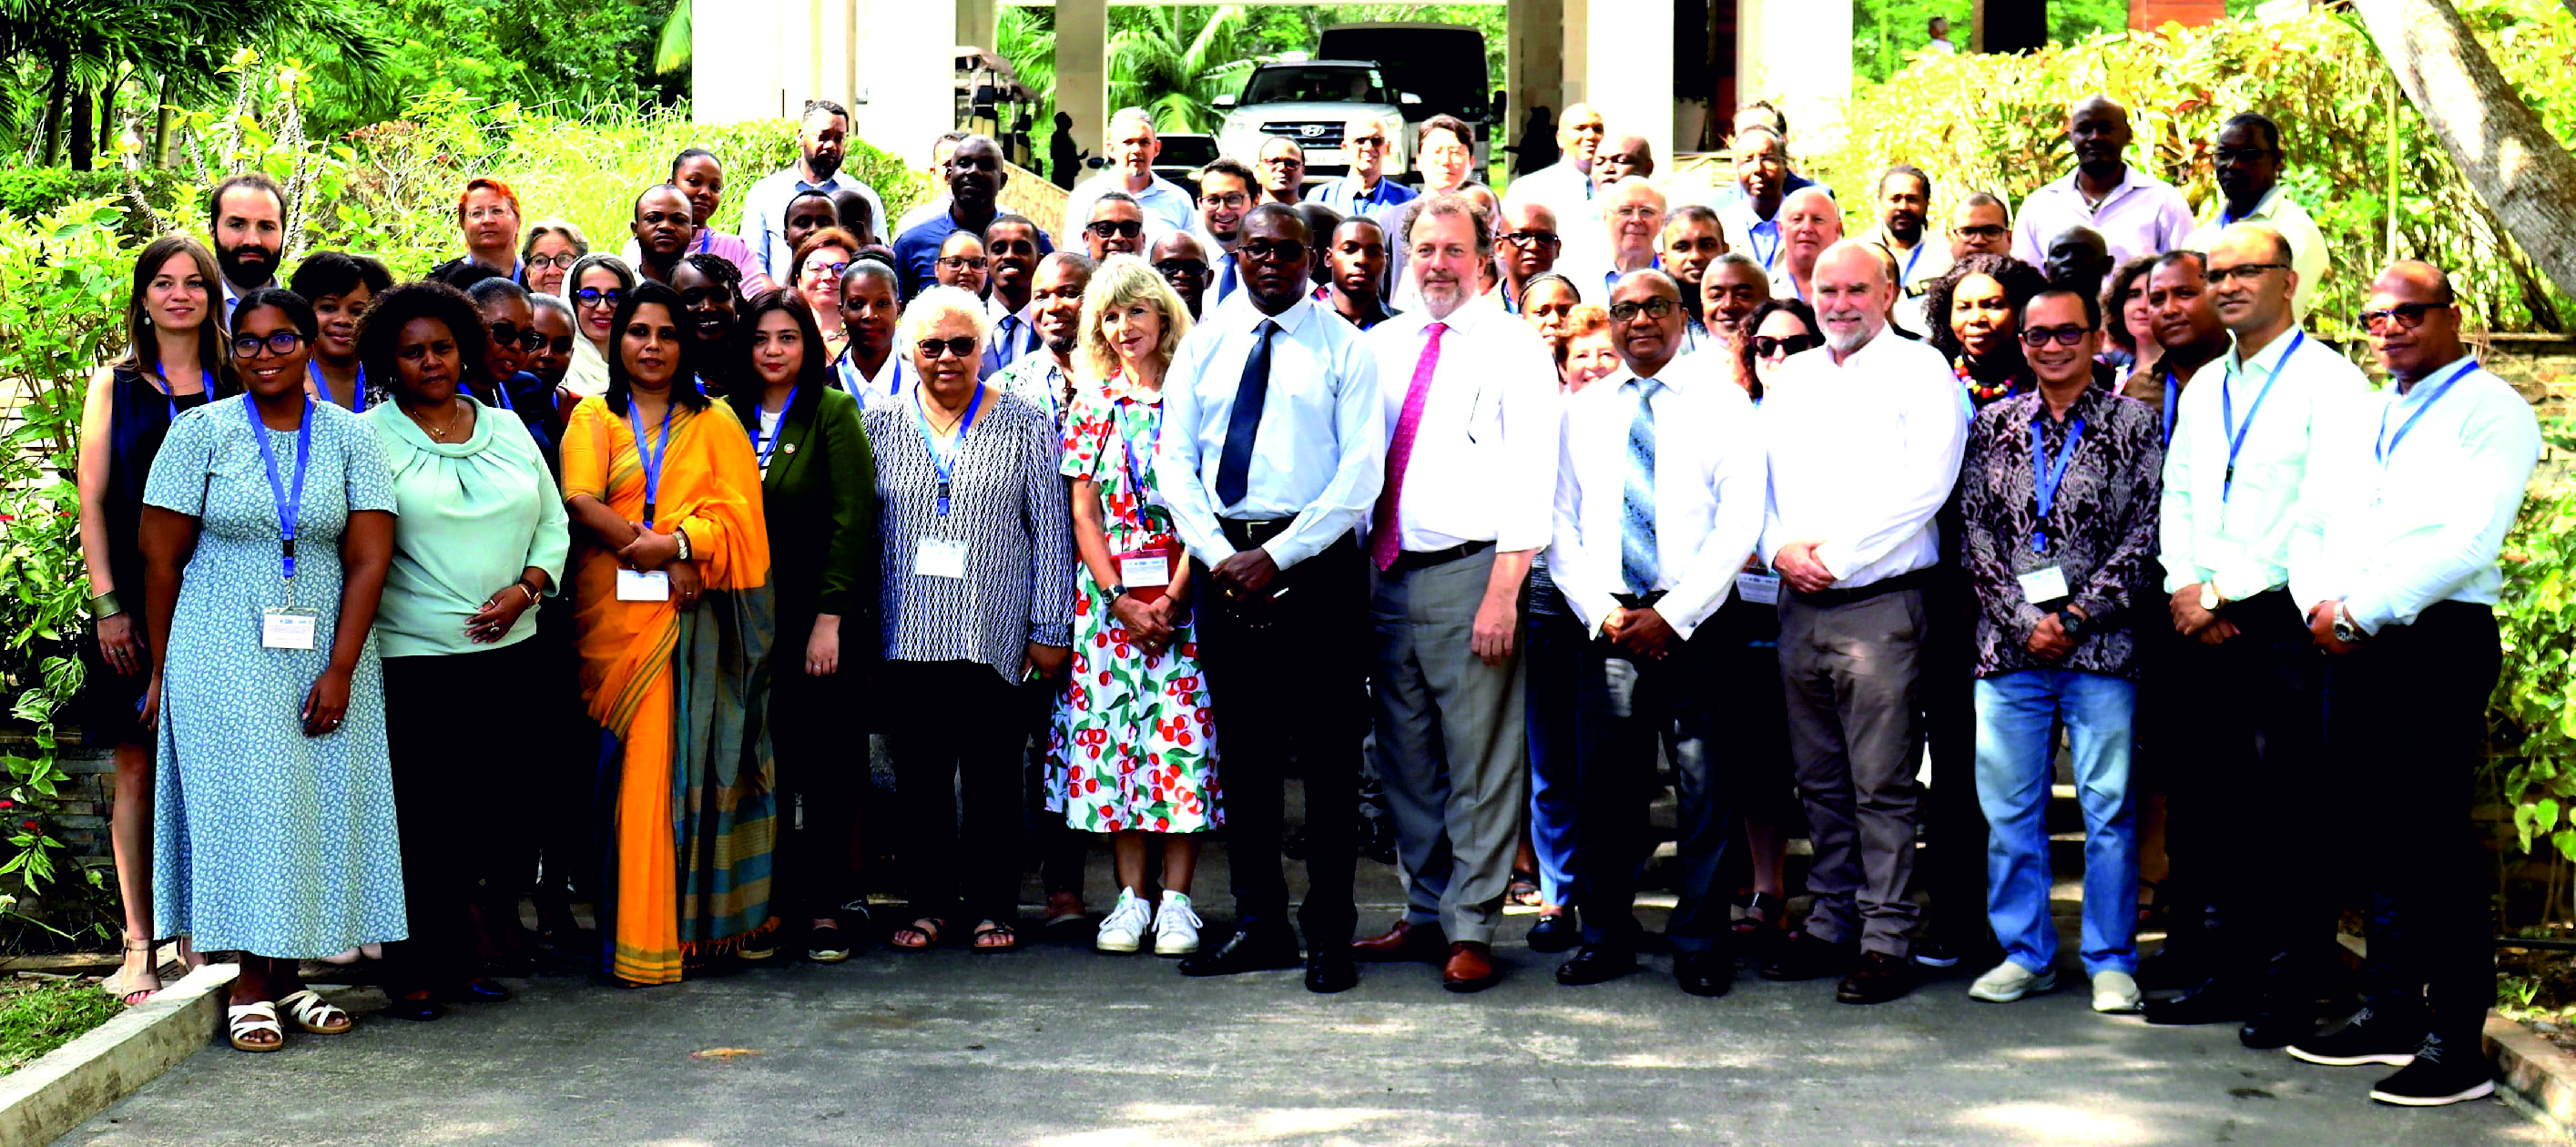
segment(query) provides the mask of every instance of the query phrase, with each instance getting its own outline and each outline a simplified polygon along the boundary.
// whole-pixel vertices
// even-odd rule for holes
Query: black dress
[[[145,483],[176,412],[191,410],[207,401],[206,393],[166,396],[157,383],[130,365],[113,368],[108,473],[103,499],[104,532],[109,548],[107,564],[123,609],[140,626],[145,612],[145,571],[139,536]],[[80,647],[87,671],[80,709],[86,741],[91,744],[150,743],[137,721],[139,705],[149,685],[149,672],[121,674],[107,664],[94,634]]]

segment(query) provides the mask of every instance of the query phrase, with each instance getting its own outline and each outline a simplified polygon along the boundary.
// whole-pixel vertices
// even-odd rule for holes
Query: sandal
[[[269,1001],[257,1001],[244,1005],[227,1006],[228,1041],[235,1050],[253,1053],[275,1052],[284,1046],[283,1030],[278,1021],[276,1005]],[[245,1037],[264,1033],[273,1038],[263,1041],[252,1041]]]
[[[275,1002],[302,1031],[310,1034],[333,1035],[346,1033],[354,1027],[354,1020],[345,1010],[324,1000],[319,994],[308,988],[285,995]]]
[[[942,929],[941,921],[929,918],[921,918],[913,920],[909,926],[895,930],[890,936],[888,942],[891,947],[907,951],[926,951],[939,945]],[[920,937],[915,941],[907,942],[906,936]]]
[[[1767,932],[1778,930],[1785,922],[1785,905],[1782,899],[1763,892],[1754,892],[1743,900],[1743,915],[1732,922],[1731,931],[1738,941],[1759,939]]]
[[[144,971],[129,974],[129,968],[121,965],[117,971],[101,982],[101,989],[104,994],[119,999],[129,1008],[147,1001],[163,987],[159,977],[157,959],[150,955],[157,946],[150,940],[137,941],[129,937],[122,942],[125,953],[141,951],[147,954]],[[149,986],[142,986],[148,980]]]
[[[1013,925],[986,920],[979,923],[973,931],[970,947],[976,954],[998,954],[1015,950],[1021,944]],[[999,937],[1000,943],[984,943],[986,937]]]
[[[1515,906],[1528,907],[1542,907],[1541,887],[1538,874],[1527,869],[1512,869],[1505,902]]]
[[[806,940],[807,958],[814,963],[833,964],[846,961],[851,955],[850,945],[837,925],[810,927]]]

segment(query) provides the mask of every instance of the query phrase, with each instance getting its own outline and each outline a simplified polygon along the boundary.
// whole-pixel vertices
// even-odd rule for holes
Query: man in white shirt
[[[1760,263],[1766,274],[1776,275],[1780,268],[1783,238],[1778,217],[1787,195],[1788,161],[1784,136],[1768,127],[1755,123],[1742,128],[1735,137],[1734,156],[1738,196],[1721,196],[1712,204],[1718,209],[1730,250],[1743,251]]]
[[[1479,267],[1492,259],[1492,220],[1470,196],[1440,191],[1409,204],[1401,239],[1422,305],[1375,325],[1363,342],[1375,359],[1387,430],[1386,473],[1369,528],[1375,746],[1406,878],[1407,908],[1390,932],[1352,945],[1360,960],[1443,960],[1443,986],[1458,993],[1481,990],[1499,979],[1491,945],[1508,886],[1528,789],[1517,607],[1532,558],[1547,542],[1559,427],[1553,359],[1536,331],[1478,292]]]
[[[2289,952],[2299,941],[2316,938],[2308,914],[2283,909],[2275,885],[2248,882],[2244,872],[2303,872],[2327,844],[2305,835],[2313,819],[2279,813],[2342,783],[2318,771],[2320,666],[2309,643],[2302,611],[2288,591],[2290,540],[2319,427],[2329,412],[2357,401],[2368,388],[2357,368],[2297,327],[2290,307],[2297,280],[2280,233],[2259,223],[2231,227],[2206,258],[2211,304],[2233,339],[2233,349],[2181,393],[2167,456],[2159,532],[2170,620],[2185,641],[2172,646],[2167,675],[2191,683],[2189,720],[2175,716],[2162,764],[2175,875],[2207,896],[2217,923],[2190,939],[2204,947],[2178,995],[2148,1001],[2150,1023],[2246,1022],[2238,1034],[2248,1046],[2275,1048],[2311,1033],[2313,1012]]]
[[[1339,992],[1357,983],[1351,955],[1357,778],[1368,709],[1366,682],[1368,564],[1355,535],[1381,491],[1386,440],[1383,394],[1360,333],[1310,296],[1307,274],[1312,237],[1295,208],[1262,204],[1248,214],[1242,244],[1244,286],[1185,336],[1166,378],[1164,426],[1156,463],[1160,485],[1202,590],[1200,648],[1214,703],[1228,713],[1226,815],[1239,931],[1224,944],[1182,960],[1183,975],[1217,975],[1296,966],[1300,947],[1286,917],[1288,892],[1281,866],[1283,777],[1292,758],[1302,766],[1309,893],[1299,913],[1308,949],[1306,985],[1313,992]]]
[[[2293,307],[2303,323],[2330,262],[2323,235],[2304,208],[2280,190],[2279,177],[2284,156],[2278,124],[2260,113],[2244,113],[2229,118],[2213,140],[2214,168],[2220,196],[2212,201],[2201,224],[2183,244],[2188,248],[2207,251],[2226,227],[2239,222],[2263,222],[2279,230],[2291,247],[2299,284]]]
[[[845,109],[830,100],[810,101],[799,124],[800,158],[794,165],[766,176],[753,185],[744,200],[743,237],[750,244],[763,269],[774,281],[786,283],[794,252],[785,239],[786,207],[791,199],[802,191],[819,190],[828,193],[845,189],[857,192],[871,205],[871,219],[882,222],[886,218],[881,198],[874,189],[840,168],[846,154],[849,118]]]
[[[988,296],[985,303],[993,326],[987,340],[983,368],[986,378],[1036,350],[1042,341],[1035,322],[1033,294],[1035,266],[1046,251],[1042,231],[1025,217],[1008,213],[996,216],[982,234],[988,262]]]
[[[1929,233],[1928,215],[1934,189],[1929,175],[1913,165],[1899,164],[1884,170],[1876,186],[1879,223],[1861,238],[1884,245],[1898,261],[1900,296],[1897,315],[1910,329],[1925,330],[1922,296],[1926,287],[1953,267],[1948,245]]]
[[[1506,211],[1525,205],[1544,205],[1560,220],[1595,219],[1591,206],[1595,193],[1592,176],[1594,161],[1606,137],[1606,122],[1600,113],[1585,103],[1568,105],[1558,122],[1556,136],[1561,156],[1558,162],[1514,180],[1506,187],[1503,204]]]
[[[1107,151],[1110,162],[1109,169],[1075,187],[1067,196],[1066,231],[1077,230],[1091,220],[1091,203],[1101,192],[1116,189],[1135,198],[1144,217],[1147,242],[1167,231],[1193,229],[1194,203],[1189,191],[1153,172],[1152,166],[1161,146],[1150,113],[1132,106],[1115,113],[1109,121]]]
[[[1646,180],[1632,177],[1605,189],[1599,205],[1601,224],[1597,232],[1601,237],[1590,245],[1591,251],[1566,254],[1559,268],[1569,275],[1584,300],[1605,305],[1615,284],[1629,272],[1658,267],[1658,247],[1668,203],[1662,191]]]
[[[2460,338],[2462,317],[2447,277],[2429,264],[2409,261],[2393,265],[2373,283],[2361,323],[2393,386],[2338,407],[2321,429],[2290,545],[2291,587],[2326,662],[2324,759],[2334,772],[2308,794],[2338,792],[2348,800],[2321,816],[2337,828],[2338,860],[2357,866],[2383,913],[2372,922],[2362,1010],[2340,1030],[2291,1043],[2290,1054],[2316,1064],[2404,1064],[2370,1091],[2373,1100],[2408,1106],[2444,1105],[2491,1094],[2493,1076],[2477,1041],[2495,992],[2485,896],[2491,871],[2472,831],[2472,803],[2486,748],[2486,705],[2502,663],[2494,608],[2502,595],[2499,548],[2516,519],[2542,443],[2530,402],[2471,358]]]
[[[1941,15],[1932,15],[1927,22],[1928,37],[1924,51],[1939,54],[1955,54],[1956,50],[1955,44],[1949,39],[1950,27],[1948,19]]]
[[[1205,296],[1207,305],[1221,302],[1240,286],[1241,272],[1234,251],[1242,236],[1245,217],[1256,196],[1255,175],[1247,165],[1230,157],[1221,157],[1208,164],[1199,174],[1200,190],[1194,234],[1205,247],[1211,264],[1211,281]]]
[[[1772,297],[1793,297],[1812,302],[1811,285],[1817,260],[1824,251],[1843,238],[1841,212],[1827,191],[1820,186],[1810,186],[1788,194],[1778,216],[1783,239],[1781,257],[1772,273]]]
[[[1847,972],[1836,992],[1844,1003],[1876,1003],[1899,998],[1914,984],[1909,935],[1919,913],[1906,894],[1915,850],[1917,766],[1924,743],[1918,701],[1926,586],[1936,574],[1940,550],[1935,516],[1948,500],[1962,461],[1969,411],[1940,352],[1885,331],[1896,289],[1881,255],[1868,245],[1847,241],[1831,246],[1816,263],[1814,302],[1827,344],[1790,358],[1761,410],[1768,452],[1770,506],[1761,544],[1784,581],[1779,648],[1793,758],[1816,857],[1807,882],[1817,900],[1802,930],[1784,941],[1761,973],[1768,979],[1810,979]]]
[[[1559,983],[1581,987],[1634,971],[1641,932],[1633,915],[1638,871],[1654,838],[1648,824],[1659,746],[1667,749],[1676,772],[1678,899],[1667,930],[1682,991],[1696,996],[1720,996],[1732,983],[1727,891],[1719,879],[1740,810],[1721,772],[1742,765],[1727,755],[1726,635],[1709,622],[1734,591],[1761,532],[1767,476],[1754,408],[1717,356],[1680,354],[1683,313],[1678,285],[1661,271],[1641,270],[1623,277],[1611,295],[1612,332],[1623,366],[1569,399],[1555,486],[1555,533],[1547,567],[1586,635],[1573,702],[1577,741],[1575,897],[1585,948],[1555,972]]]
[[[2104,236],[2115,267],[2137,256],[2161,253],[2181,245],[2194,227],[2188,204],[2179,189],[2125,162],[2125,152],[2132,140],[2132,128],[2124,106],[2098,94],[2077,102],[2069,111],[2067,132],[2077,164],[2076,170],[2032,193],[2021,206],[2011,254],[2034,267],[2043,263],[2047,243],[2070,227],[2089,226]]]

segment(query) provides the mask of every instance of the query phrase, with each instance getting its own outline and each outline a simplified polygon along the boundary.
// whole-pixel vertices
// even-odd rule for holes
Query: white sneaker
[[[1097,930],[1095,946],[1100,952],[1133,953],[1139,949],[1144,934],[1152,922],[1152,907],[1139,898],[1132,889],[1122,890],[1119,900]]]
[[[2134,977],[2129,973],[2113,969],[2107,969],[2092,976],[2092,1007],[2095,1012],[2107,1014],[2130,1014],[2143,1011],[2143,995]]]
[[[1164,957],[1178,957],[1193,954],[1199,950],[1201,921],[1194,912],[1190,898],[1185,894],[1166,890],[1156,913],[1154,954]]]
[[[2034,973],[2009,960],[2006,960],[1974,981],[1968,993],[1972,998],[1988,1002],[2003,1003],[2015,1002],[2030,994],[2050,992],[2057,985],[2054,969]]]

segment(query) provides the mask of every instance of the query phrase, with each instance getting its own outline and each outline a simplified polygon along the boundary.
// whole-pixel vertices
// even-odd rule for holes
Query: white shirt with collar
[[[1595,190],[1590,174],[1579,168],[1570,160],[1561,161],[1511,181],[1507,186],[1502,201],[1506,210],[1532,203],[1548,207],[1556,216],[1559,234],[1565,234],[1584,226],[1597,227],[1600,219],[1594,200]]]
[[[1005,302],[996,295],[986,299],[985,304],[990,326],[979,377],[988,378],[1043,345],[1032,320],[1036,300],[1017,311],[1010,310]]]
[[[877,371],[870,375],[861,375],[854,359],[847,349],[835,362],[833,368],[833,382],[858,400],[863,408],[895,399],[913,379],[913,373],[901,348],[897,347],[890,351],[885,361]]]
[[[1187,190],[1159,175],[1154,175],[1144,191],[1129,190],[1122,172],[1111,169],[1077,185],[1068,193],[1064,229],[1057,234],[1079,235],[1088,223],[1093,203],[1104,191],[1115,190],[1126,192],[1138,200],[1144,219],[1143,250],[1150,250],[1152,243],[1163,235],[1176,231],[1191,231],[1196,227],[1197,211],[1195,202]]]
[[[1655,609],[1685,640],[1721,606],[1760,537],[1767,500],[1767,462],[1755,408],[1735,382],[1708,357],[1676,357],[1658,372],[1659,387],[1650,400],[1656,431],[1654,510],[1658,561],[1654,589],[1666,592]],[[1564,401],[1564,429],[1554,488],[1554,537],[1547,559],[1549,572],[1586,629],[1597,633],[1625,586],[1621,568],[1629,435],[1637,410],[1637,375],[1625,365]]]
[[[2246,222],[2263,223],[2278,230],[2291,248],[2293,269],[2299,278],[2293,301],[2295,320],[2303,323],[2330,262],[2322,233],[2304,208],[2286,195],[2277,184],[2243,217],[2229,217],[2223,196],[2215,198],[2208,214],[2182,245],[2186,248],[2206,252],[2213,248],[2227,225]]]
[[[1464,302],[1444,320],[1434,320],[1426,310],[1405,311],[1374,326],[1362,339],[1375,358],[1389,451],[1434,321],[1446,324],[1396,506],[1401,549],[1430,553],[1471,542],[1492,542],[1505,553],[1547,546],[1552,529],[1548,506],[1557,462],[1558,380],[1549,351],[1532,326],[1504,313],[1494,297],[1482,296]]]
[[[280,285],[275,278],[246,290],[236,289],[232,283],[218,275],[217,280],[220,286],[221,302],[219,318],[219,330],[228,337],[232,329],[232,315],[242,297],[257,290],[276,287]]]
[[[2114,266],[2141,255],[2158,254],[2182,246],[2195,225],[2187,201],[2177,188],[2140,170],[2136,164],[2126,164],[2122,180],[2096,205],[2089,205],[2076,185],[2076,171],[2033,192],[2022,204],[2013,223],[2012,255],[2035,268],[2043,264],[2048,243],[2068,228],[2082,224],[2102,234]]]
[[[2520,509],[2543,442],[2532,406],[2505,381],[2465,357],[2436,371],[2401,395],[2393,387],[2335,404],[2322,421],[2288,550],[2294,599],[2304,609],[2325,600],[2341,600],[2355,625],[2367,632],[2414,623],[2427,607],[2445,600],[2495,606],[2501,596],[2500,548]]]
[[[1282,570],[1313,556],[1366,523],[1383,482],[1386,433],[1376,363],[1355,327],[1304,294],[1277,316],[1264,315],[1245,290],[1221,303],[1211,303],[1204,319],[1183,338],[1166,378],[1163,432],[1156,462],[1159,486],[1190,555],[1211,566],[1236,552],[1219,527],[1219,517],[1253,520],[1293,519],[1291,526],[1262,545]],[[1268,382],[1253,445],[1245,496],[1232,504],[1220,502],[1215,492],[1237,389],[1264,320],[1274,321]]]
[[[1933,565],[1940,558],[1935,516],[1951,495],[1963,458],[1971,413],[1954,374],[1938,350],[1885,330],[1837,364],[1827,346],[1790,356],[1760,408],[1768,455],[1769,505],[1761,553],[1767,564],[1785,545],[1816,541],[1815,556],[1835,577],[1834,589],[1856,588]]]
[[[2168,594],[2207,581],[2227,600],[2241,600],[2287,583],[2289,540],[2319,421],[2328,410],[2360,399],[2369,387],[2361,372],[2336,352],[2293,326],[2245,361],[2233,350],[2182,391],[2167,452],[2160,516],[2160,555]],[[2244,440],[2235,457],[2233,484],[2228,481],[2231,423]]]
[[[750,245],[757,261],[773,281],[784,283],[794,255],[784,239],[785,208],[801,190],[812,189],[829,193],[844,189],[856,191],[868,202],[881,241],[891,243],[892,235],[884,234],[887,223],[882,199],[877,192],[845,169],[836,170],[831,179],[817,183],[806,180],[801,161],[758,180],[745,195],[741,237]]]

